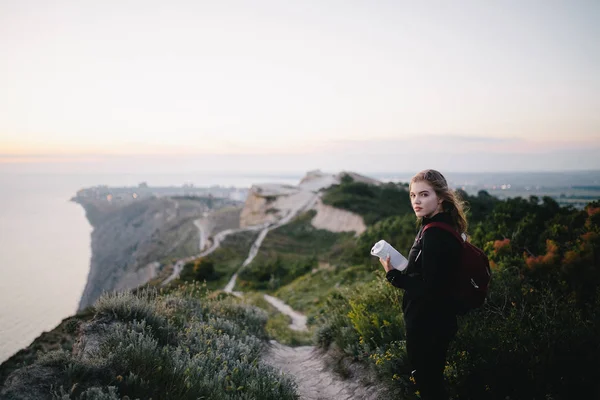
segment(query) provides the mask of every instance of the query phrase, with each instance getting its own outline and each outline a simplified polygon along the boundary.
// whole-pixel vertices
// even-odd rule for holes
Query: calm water
[[[91,227],[86,220],[84,210],[76,204],[68,201],[77,188],[76,184],[54,177],[19,177],[0,175],[0,361],[5,360],[18,350],[30,344],[42,331],[52,329],[64,318],[74,313],[86,281],[91,253],[90,242]]]
[[[69,200],[80,188],[103,184],[115,186],[136,185],[144,180],[153,186],[181,185],[191,182],[198,186],[222,185],[244,187],[260,182],[276,182],[297,184],[300,177],[239,176],[167,175],[31,175],[0,173],[0,362],[4,361],[17,351],[27,346],[44,331],[52,330],[64,318],[74,314],[87,279],[91,255],[90,236],[92,229],[86,219],[83,208]]]

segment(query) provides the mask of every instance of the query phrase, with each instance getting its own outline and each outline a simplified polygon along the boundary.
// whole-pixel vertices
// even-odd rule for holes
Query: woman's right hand
[[[379,258],[379,260],[380,262],[384,268],[386,272],[386,273],[393,269],[393,268],[390,261],[390,257],[389,255],[385,258],[387,259]]]

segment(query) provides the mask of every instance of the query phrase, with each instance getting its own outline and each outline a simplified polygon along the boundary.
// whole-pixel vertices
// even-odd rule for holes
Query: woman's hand
[[[389,255],[385,258],[387,259],[380,258],[379,260],[386,272],[386,273],[393,269],[393,268],[390,261],[390,257]]]

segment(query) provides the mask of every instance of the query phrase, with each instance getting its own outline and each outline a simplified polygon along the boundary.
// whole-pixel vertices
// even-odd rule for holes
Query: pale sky
[[[275,1],[191,1],[113,0],[98,1],[0,0],[0,169],[56,163],[66,170],[82,163],[90,167],[134,160],[173,167],[173,160],[219,160],[225,169],[244,168],[241,160],[266,167],[276,160],[282,169],[357,168],[413,170],[437,164],[445,169],[515,170],[600,169],[600,107],[600,1],[505,1],[333,1],[329,0]],[[187,169],[201,165],[181,163]]]

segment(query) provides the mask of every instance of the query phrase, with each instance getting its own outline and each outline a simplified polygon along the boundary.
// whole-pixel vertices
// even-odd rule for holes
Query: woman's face
[[[442,199],[439,198],[428,182],[424,181],[417,182],[412,182],[410,189],[410,194],[411,204],[417,217],[425,217],[430,218],[432,217],[442,210]]]

